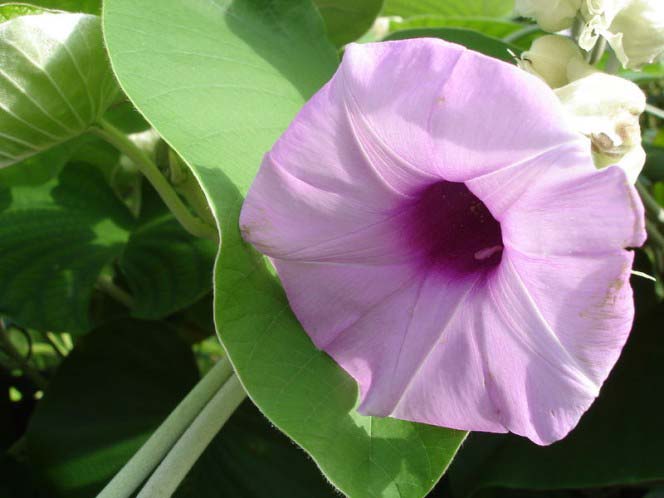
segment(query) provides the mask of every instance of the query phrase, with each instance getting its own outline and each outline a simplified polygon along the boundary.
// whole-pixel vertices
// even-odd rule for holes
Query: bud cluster
[[[544,80],[556,93],[565,107],[572,125],[589,140],[597,168],[616,164],[624,169],[631,181],[636,181],[645,161],[645,153],[642,147],[639,118],[646,108],[646,97],[636,84],[623,78],[602,72],[590,63],[592,52],[601,52],[605,43],[609,45],[615,57],[625,68],[638,69],[661,58],[664,54],[664,0],[516,0],[517,14],[535,19],[543,30],[557,32],[574,27],[572,37],[563,34],[547,35],[537,38],[517,63],[520,67]]]

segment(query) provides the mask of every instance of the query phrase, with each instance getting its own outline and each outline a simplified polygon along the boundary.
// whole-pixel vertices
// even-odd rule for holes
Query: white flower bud
[[[568,65],[573,61],[579,64],[585,64],[582,54],[575,43],[570,39],[564,36],[554,35],[545,35],[534,40],[529,50],[523,53],[518,63],[519,67],[541,78],[552,88],[557,88],[567,84],[570,80],[568,74]]]
[[[590,139],[595,164],[598,168],[613,164],[617,164],[625,170],[630,181],[635,182],[645,162],[645,154],[642,148],[639,121],[639,116],[645,109],[646,101],[645,96],[638,86],[628,80],[596,71],[554,91],[565,107],[573,125],[581,133]]]
[[[579,46],[585,50],[592,50],[600,36],[609,37],[610,33],[609,29],[614,20],[621,10],[624,9],[630,0],[584,0],[580,9],[580,15],[586,21],[583,26],[579,35]]]
[[[543,30],[551,32],[556,32],[570,27],[581,5],[582,0],[516,0],[515,8],[515,12],[521,16],[535,19],[538,24]]]
[[[637,69],[646,64],[652,63],[664,53],[664,0],[630,0],[626,7],[616,15],[605,36],[624,67]]]

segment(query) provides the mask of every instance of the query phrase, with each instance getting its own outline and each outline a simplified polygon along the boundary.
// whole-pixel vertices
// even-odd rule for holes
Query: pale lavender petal
[[[571,168],[556,168],[553,174],[542,175],[521,197],[516,205],[505,214],[501,221],[504,244],[527,254],[544,256],[555,255],[615,253],[623,248],[641,246],[646,239],[643,206],[634,187],[627,179],[623,171],[617,167],[610,167],[599,171],[586,172]],[[575,155],[569,155],[570,164],[575,164]]]
[[[557,97],[543,82],[511,65],[436,39],[415,39],[405,43],[389,43],[348,46],[340,71],[346,88],[346,101],[351,114],[374,142],[390,153],[417,168],[435,172],[441,178],[452,181],[463,181],[538,155],[545,151],[580,138],[572,129],[561,125],[566,119]]]
[[[361,412],[463,429],[518,433],[544,445],[561,438],[573,428],[595,397],[621,351],[634,316],[629,277],[633,255],[624,248],[640,245],[645,238],[643,208],[633,187],[618,168],[594,169],[588,141],[566,124],[561,105],[547,85],[514,67],[438,40],[420,40],[348,46],[337,75],[308,103],[266,157],[244,204],[240,221],[243,237],[272,258],[294,312],[316,345],[330,354],[360,384]]]

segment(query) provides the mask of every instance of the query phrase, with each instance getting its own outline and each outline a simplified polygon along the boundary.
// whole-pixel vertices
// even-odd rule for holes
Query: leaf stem
[[[43,390],[47,387],[48,383],[46,379],[42,376],[40,372],[31,366],[10,340],[7,329],[4,327],[4,323],[0,320],[0,345],[8,355],[17,365],[27,377],[29,377],[37,388]]]
[[[188,232],[195,236],[217,240],[217,232],[215,228],[205,223],[199,217],[194,216],[152,160],[123,133],[105,120],[99,119],[97,123],[99,127],[92,127],[91,131],[114,146],[132,160],[137,167],[153,186],[175,217]]]
[[[513,43],[519,40],[524,37],[537,32],[540,30],[539,26],[535,24],[531,24],[533,25],[528,25],[509,34],[502,39],[508,43]]]
[[[646,187],[641,181],[637,181],[635,185],[640,196],[643,202],[647,212],[656,222],[660,224],[664,224],[664,208],[662,208],[654,197],[650,193]]]
[[[129,293],[115,284],[110,276],[100,275],[96,283],[96,287],[120,303],[131,309],[134,307],[134,299]]]
[[[195,419],[208,402],[220,389],[232,374],[232,368],[227,359],[222,358],[199,382],[169,415],[140,449],[115,476],[96,498],[129,498],[160,462]]]
[[[596,64],[601,58],[605,50],[607,45],[607,41],[604,37],[600,36],[592,49],[588,55],[588,63],[592,65]]]
[[[657,118],[664,119],[664,110],[650,104],[646,104],[645,111],[650,114],[657,117]]]
[[[200,414],[175,445],[147,482],[136,498],[157,498],[170,497],[176,490],[191,468],[225,423],[246,396],[237,376],[233,374],[209,402]]]
[[[43,336],[52,348],[61,359],[64,359],[68,354],[63,348],[54,333],[50,332],[42,332]]]

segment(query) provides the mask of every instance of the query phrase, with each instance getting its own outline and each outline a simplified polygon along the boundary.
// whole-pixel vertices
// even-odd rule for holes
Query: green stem
[[[110,276],[103,275],[98,278],[96,283],[96,287],[120,303],[131,309],[134,307],[134,299],[130,294],[115,284]]]
[[[46,340],[59,357],[63,359],[67,356],[67,352],[63,349],[56,336],[51,332],[43,332],[42,334]]]
[[[657,223],[664,224],[664,208],[662,208],[654,197],[650,193],[643,183],[641,181],[637,181],[635,185],[643,202],[647,212]]]
[[[105,120],[101,119],[97,123],[100,127],[93,127],[91,131],[113,145],[133,161],[137,167],[153,186],[169,209],[184,228],[194,236],[217,240],[217,232],[215,228],[207,224],[192,214],[177,193],[159,170],[155,163],[123,133]]]
[[[664,236],[660,232],[655,224],[649,220],[646,220],[646,228],[648,235],[648,240],[652,243],[657,244],[661,250],[664,250]]]
[[[171,177],[171,181],[176,189],[187,201],[199,218],[211,226],[215,226],[215,221],[204,193],[201,187],[189,168],[177,154],[177,153],[170,148],[168,150],[168,160]]]
[[[611,51],[609,57],[607,61],[604,69],[606,73],[614,75],[618,73],[621,67],[621,64],[615,53],[616,52]]]
[[[525,27],[513,32],[503,38],[504,41],[508,43],[513,43],[528,35],[538,32],[540,29],[538,25],[532,24],[534,25],[529,25]]]
[[[600,36],[593,48],[590,52],[588,56],[588,60],[589,64],[593,65],[597,63],[601,58],[606,48],[607,43],[605,38]]]
[[[650,114],[657,117],[657,118],[664,119],[664,110],[649,104],[646,104],[646,106],[645,111]]]
[[[8,332],[4,327],[1,321],[0,323],[0,345],[17,366],[21,369],[26,376],[29,377],[37,388],[43,390],[47,387],[48,383],[38,370],[34,369],[18,350],[16,348],[8,336]]]
[[[124,466],[99,494],[96,498],[129,498],[157,466],[209,401],[220,389],[232,374],[232,368],[227,359],[221,359],[199,382],[179,404],[135,455]]]
[[[235,410],[245,398],[246,394],[237,377],[233,374],[224,385],[215,395],[175,445],[142,489],[136,498],[157,498],[170,497],[175,491],[199,457]]]
[[[577,14],[571,28],[571,34],[574,41],[578,43],[579,38],[582,30],[585,24],[584,20],[579,13]]]

